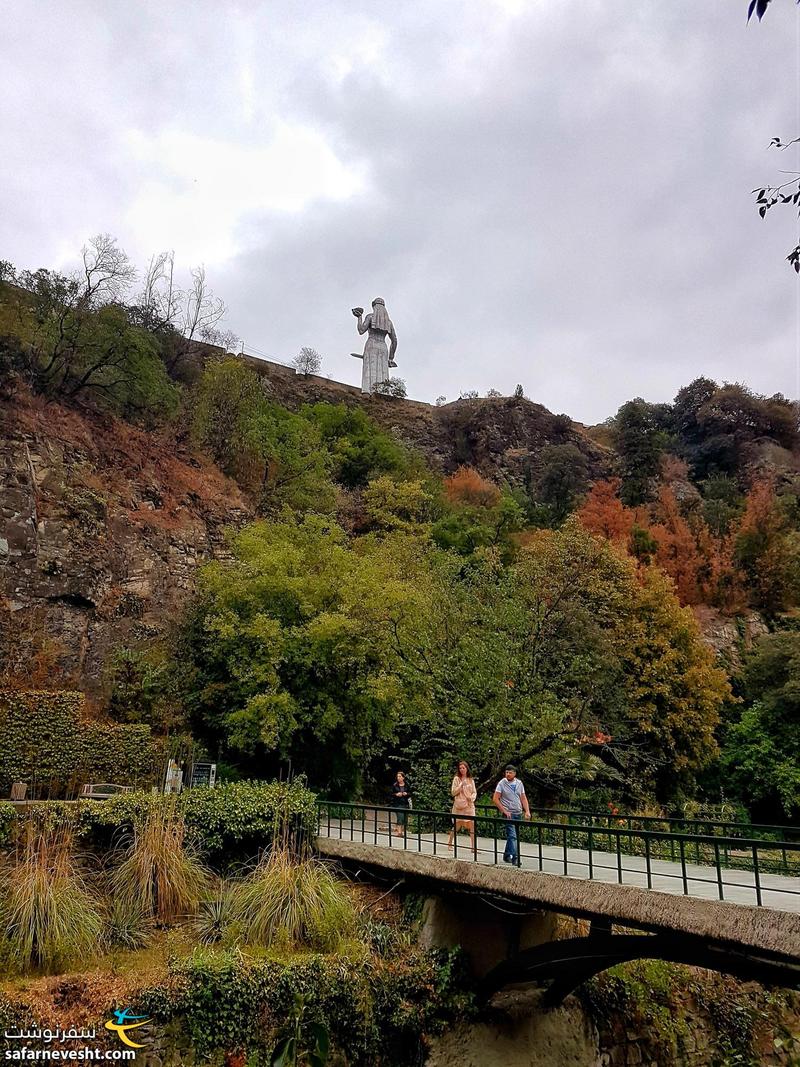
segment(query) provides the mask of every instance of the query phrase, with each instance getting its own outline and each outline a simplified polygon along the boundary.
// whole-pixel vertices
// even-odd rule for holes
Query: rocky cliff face
[[[58,665],[89,693],[102,690],[104,665],[112,648],[162,632],[193,589],[196,567],[203,561],[225,553],[225,528],[249,519],[252,512],[236,487],[209,464],[169,439],[137,429],[120,421],[72,411],[24,394],[0,404],[0,656],[14,643],[47,634],[55,640]]]

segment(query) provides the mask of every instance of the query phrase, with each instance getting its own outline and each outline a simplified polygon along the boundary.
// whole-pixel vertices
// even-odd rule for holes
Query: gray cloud
[[[797,282],[783,259],[795,239],[789,213],[758,220],[749,191],[794,162],[765,148],[771,136],[798,134],[794,8],[777,6],[762,25],[748,27],[736,5],[582,3],[332,2],[313,7],[290,4],[68,5],[25,8],[0,53],[13,91],[0,105],[0,137],[9,150],[0,191],[0,255],[26,266],[63,260],[91,232],[108,229],[142,260],[156,245],[200,252],[211,280],[230,305],[229,324],[249,342],[284,360],[308,343],[322,351],[327,372],[356,382],[359,367],[348,353],[360,347],[348,308],[382,294],[399,331],[398,369],[413,396],[427,399],[469,388],[511,390],[518,381],[534,399],[588,422],[603,419],[633,394],[663,401],[698,373],[747,382],[760,391],[797,391]],[[302,158],[301,205],[286,209],[279,181]],[[151,138],[147,153],[130,148]]]

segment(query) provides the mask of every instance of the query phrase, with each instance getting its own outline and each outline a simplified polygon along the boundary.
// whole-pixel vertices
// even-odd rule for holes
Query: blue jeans
[[[505,861],[517,863],[518,833],[516,823],[522,820],[523,815],[520,811],[519,813],[513,813],[506,820],[505,828],[506,840],[506,844],[503,857]]]

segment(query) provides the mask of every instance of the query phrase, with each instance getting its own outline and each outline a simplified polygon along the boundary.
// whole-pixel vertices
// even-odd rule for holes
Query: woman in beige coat
[[[455,816],[454,825],[450,832],[448,840],[448,847],[453,848],[453,837],[460,829],[467,830],[470,836],[470,848],[475,852],[475,803],[477,796],[477,790],[467,761],[459,761],[457,772],[451,784],[451,793],[454,799],[451,813]]]

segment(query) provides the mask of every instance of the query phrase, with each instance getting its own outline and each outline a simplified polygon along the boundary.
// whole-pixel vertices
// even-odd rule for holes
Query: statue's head
[[[383,298],[377,297],[372,301],[372,305],[373,309],[377,304],[385,307],[385,302]]]

